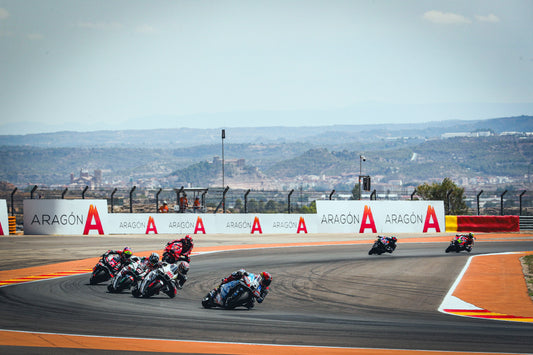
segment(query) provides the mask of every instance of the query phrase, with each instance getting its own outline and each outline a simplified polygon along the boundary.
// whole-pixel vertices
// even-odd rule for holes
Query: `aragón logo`
[[[104,233],[101,221],[98,212],[97,208],[93,205],[92,204],[89,206],[89,210],[84,229],[83,235],[88,235],[91,230],[95,230],[100,234],[104,234]]]

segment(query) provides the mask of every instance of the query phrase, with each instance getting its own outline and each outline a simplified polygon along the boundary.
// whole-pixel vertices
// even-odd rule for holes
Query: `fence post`
[[[480,196],[483,192],[483,190],[482,190],[477,194],[476,198],[477,204],[477,215],[480,215]]]
[[[519,196],[519,214],[521,217],[522,213],[522,197],[527,191],[528,190],[523,190],[521,194]]]
[[[335,189],[333,189],[330,194],[329,196],[329,200],[332,200],[332,196],[335,192]]]
[[[62,199],[66,198],[65,197],[66,192],[67,194],[68,188],[69,187],[65,188],[65,189],[62,193]]]
[[[136,186],[132,186],[134,187],[131,189],[129,194],[130,198],[130,213],[132,213],[133,198],[132,197],[134,190],[135,192]]]
[[[16,187],[15,187],[11,194],[11,215],[13,216],[15,215],[14,204],[14,196],[15,192],[19,189]]]
[[[447,192],[446,198],[447,202],[447,214],[450,214],[451,206],[450,199],[451,193],[452,195],[453,190],[450,190],[448,191]]]
[[[202,193],[201,202],[204,214],[206,212],[205,195],[207,194],[208,190],[209,189],[204,189],[206,190]]]
[[[37,190],[38,186],[36,184],[32,189],[30,194],[30,198],[33,199],[33,195],[36,190]]]
[[[291,212],[291,205],[290,200],[291,196],[294,191],[294,189],[293,189],[289,192],[288,197],[288,214],[292,213]]]
[[[177,197],[176,203],[178,206],[178,212],[180,213],[185,211],[182,211],[180,200],[180,196],[184,189],[184,186],[180,186],[182,187],[178,190],[175,189]]]
[[[504,195],[509,191],[506,190],[502,193],[501,198],[501,204],[500,215],[503,216],[504,214],[504,204],[503,199]]]
[[[117,191],[117,187],[116,189],[115,187],[111,194],[111,213],[113,213],[114,207],[114,195]]]
[[[88,189],[88,186],[86,186],[82,192],[82,199],[85,199],[85,194]]]
[[[249,188],[244,195],[244,213],[247,213],[248,212],[247,207],[247,200],[248,194],[249,194],[251,190]]]
[[[414,196],[417,192],[416,189],[415,189],[410,196],[411,200],[414,200]]]
[[[157,191],[155,198],[156,196],[156,213],[159,213],[159,194],[161,193],[162,189],[161,187],[158,192]]]
[[[374,199],[375,201],[377,198],[377,191],[378,190],[374,189],[370,196],[370,200]]]

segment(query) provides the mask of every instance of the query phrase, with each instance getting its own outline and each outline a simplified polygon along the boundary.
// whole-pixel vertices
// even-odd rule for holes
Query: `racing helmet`
[[[182,245],[188,249],[192,246],[193,242],[193,239],[189,236],[191,235],[186,235],[185,237],[181,239],[182,243]]]
[[[262,283],[265,287],[268,287],[270,285],[272,278],[271,274],[265,271],[264,271],[260,273],[262,280],[261,284]]]
[[[474,234],[471,232],[468,234],[469,238],[474,238]]]
[[[122,256],[125,258],[129,259],[132,255],[133,254],[132,250],[128,247],[125,247],[122,252]]]
[[[392,236],[391,239],[392,241],[397,242],[397,238],[394,236]]]
[[[178,272],[183,275],[186,275],[188,272],[190,267],[188,262],[183,261],[178,264]]]
[[[155,253],[151,253],[150,257],[149,255],[149,260],[150,264],[155,265],[159,262],[159,256],[158,254],[154,252]]]

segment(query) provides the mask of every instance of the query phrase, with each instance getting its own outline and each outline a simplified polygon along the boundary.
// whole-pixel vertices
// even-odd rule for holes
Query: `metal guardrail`
[[[520,216],[519,219],[519,226],[520,230],[533,230],[533,216]]]

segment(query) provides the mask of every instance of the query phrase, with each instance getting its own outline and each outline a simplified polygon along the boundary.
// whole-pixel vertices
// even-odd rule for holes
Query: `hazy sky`
[[[171,117],[175,127],[218,127],[284,125],[350,124],[369,123],[356,115],[350,116],[335,113],[363,107],[402,107],[402,113],[421,106],[436,110],[482,104],[494,111],[473,113],[471,117],[449,117],[466,119],[533,113],[533,0],[404,0],[400,1],[368,0],[195,1],[191,0],[161,1],[0,0],[0,133],[22,133],[51,130],[127,128],[127,121],[144,122],[146,127],[159,128],[158,117]],[[327,120],[313,121],[304,112],[314,111],[331,112]],[[253,116],[255,112],[281,112],[283,119],[265,122],[264,115]],[[376,123],[391,122],[395,118],[384,111],[382,116],[376,118]],[[430,113],[427,120],[443,118]]]

